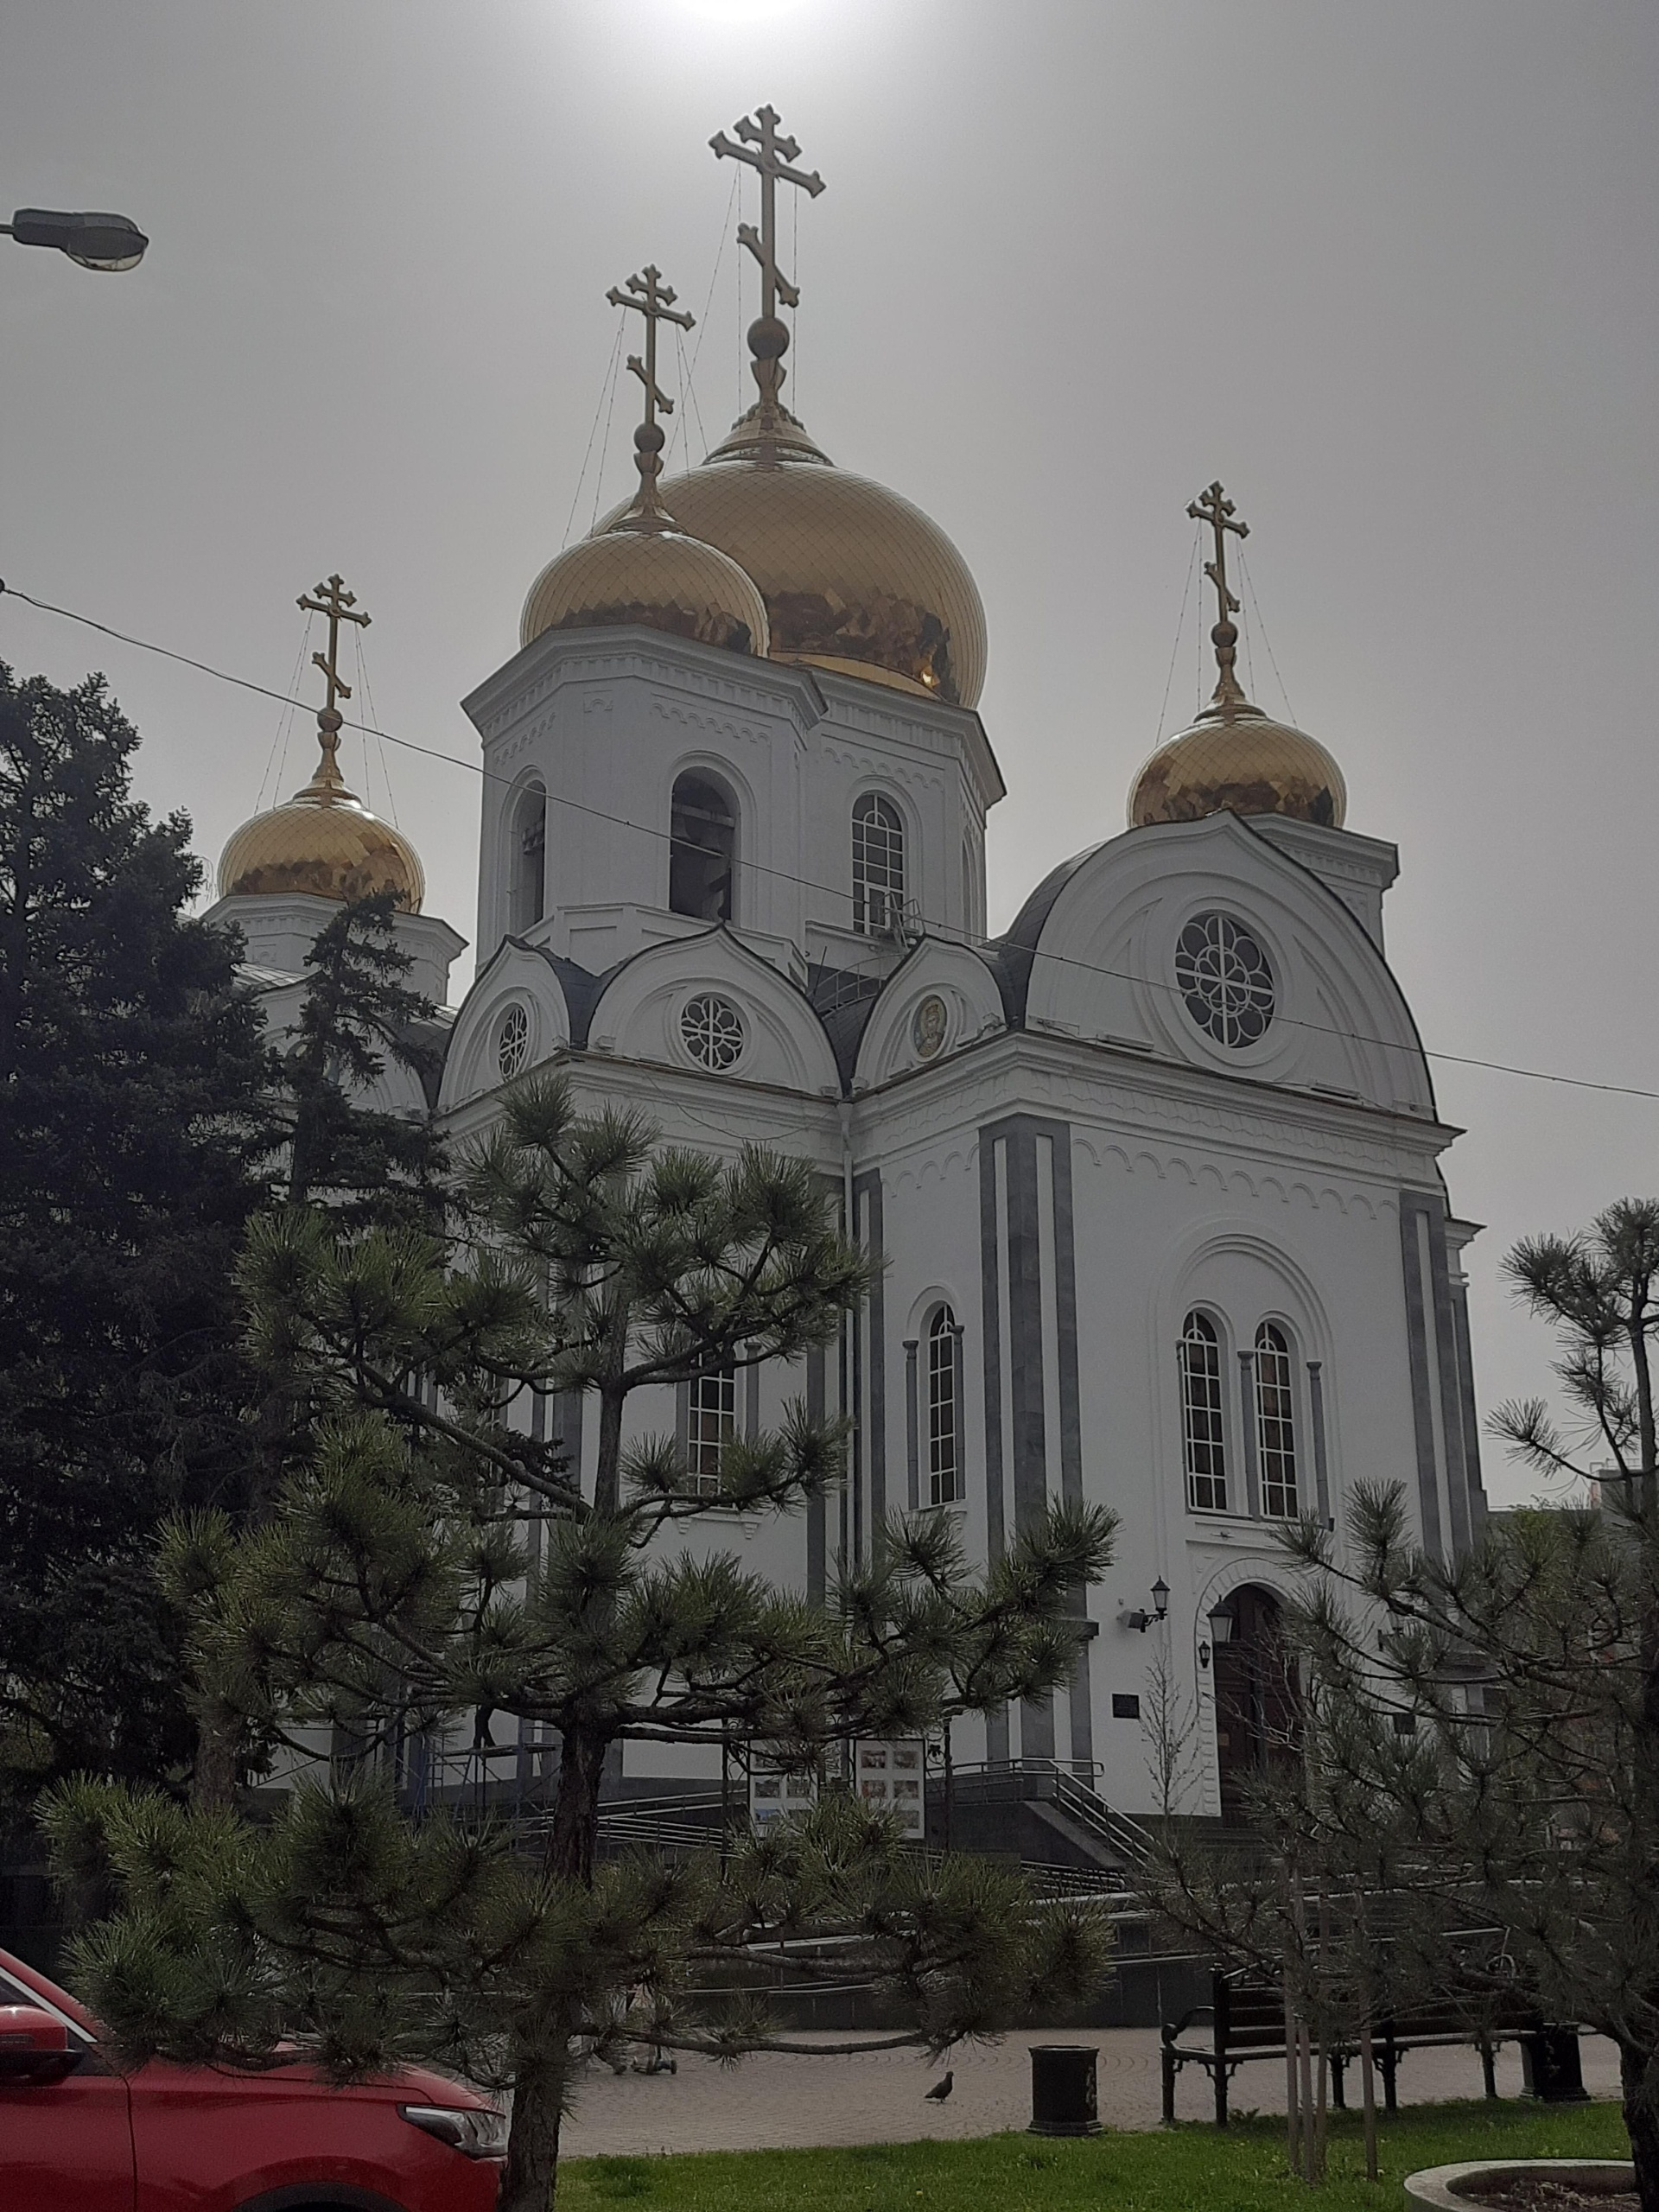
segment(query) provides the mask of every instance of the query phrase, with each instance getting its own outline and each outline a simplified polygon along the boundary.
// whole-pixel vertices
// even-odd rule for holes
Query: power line
[[[1389,1052],[1408,1052],[1431,1061],[1595,1092],[1659,1102],[1659,1090],[1569,1075],[1386,1039],[1281,1013],[1275,1018],[1287,1027]],[[132,635],[0,582],[0,594],[129,645],[192,669],[214,679],[285,705],[301,703],[256,681],[228,672],[171,648]],[[509,789],[517,779],[500,776],[475,762],[385,730],[372,723],[345,718],[342,726]],[[548,791],[547,803],[669,845],[675,842],[672,832]],[[1042,949],[1033,957],[1092,975],[1183,995],[1179,986]],[[847,896],[845,888],[752,861],[742,861],[744,869],[839,899]],[[968,933],[931,918],[918,916],[925,930],[942,941],[970,944]]]

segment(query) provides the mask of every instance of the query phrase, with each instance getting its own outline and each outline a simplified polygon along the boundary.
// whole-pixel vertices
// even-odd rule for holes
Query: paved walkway
[[[726,2070],[709,2060],[682,2056],[677,2075],[615,2076],[603,2065],[588,2068],[563,2141],[572,2157],[865,2144],[929,2138],[962,2139],[1025,2127],[1030,2117],[1029,2045],[1046,2037],[1028,2030],[997,2044],[958,2050],[947,2062],[955,2076],[952,2096],[942,2105],[925,2101],[925,2092],[945,2070],[912,2051],[889,2051],[854,2057],[756,2055]],[[1159,2040],[1156,2030],[1064,2031],[1052,2039],[1098,2045],[1100,2116],[1108,2127],[1154,2128],[1160,2119]],[[1410,2053],[1401,2063],[1398,2088],[1405,2103],[1482,2095],[1480,2060],[1471,2049]],[[1283,2061],[1262,2061],[1243,2066],[1232,2083],[1234,2110],[1283,2111],[1285,2087]],[[1618,2094],[1618,2056],[1611,2043],[1586,2037],[1582,2044],[1585,2085],[1596,2097]],[[1180,2075],[1177,2111],[1182,2119],[1205,2120],[1211,2111],[1206,2075],[1191,2067]],[[1522,2089],[1520,2053],[1507,2044],[1497,2060],[1499,2094],[1517,2097]]]

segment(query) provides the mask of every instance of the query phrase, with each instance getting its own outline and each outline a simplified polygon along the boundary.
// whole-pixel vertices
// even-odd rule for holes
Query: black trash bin
[[[1521,2037],[1524,2092],[1548,2102],[1589,2101],[1583,2083],[1578,2028],[1571,2026],[1547,2026]]]
[[[1028,2132],[1052,2136],[1081,2136],[1100,2132],[1101,2123],[1097,2116],[1096,2048],[1091,2045],[1031,2045],[1033,2115]]]

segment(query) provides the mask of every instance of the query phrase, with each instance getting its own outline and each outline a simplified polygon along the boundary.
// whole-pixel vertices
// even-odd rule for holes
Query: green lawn
[[[803,2150],[573,2160],[561,2169],[560,2212],[603,2212],[625,2201],[644,2212],[1283,2212],[1288,2191],[1282,2120],[1237,2120],[1224,2133],[1189,2123],[1168,2132],[1108,2133],[1087,2140],[1054,2140],[1014,2133],[973,2140]],[[1396,2212],[1401,2177],[1416,2169],[1479,2156],[1629,2156],[1619,2110],[1612,2103],[1547,2107],[1510,2101],[1414,2107],[1382,2123],[1380,2184],[1366,2184],[1357,2115],[1332,2115],[1328,2182],[1317,2194],[1321,2212]]]

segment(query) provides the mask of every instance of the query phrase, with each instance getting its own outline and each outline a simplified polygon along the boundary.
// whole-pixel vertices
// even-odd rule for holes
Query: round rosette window
[[[1274,1019],[1275,999],[1273,969],[1264,950],[1246,925],[1228,914],[1211,912],[1193,917],[1183,928],[1177,944],[1175,975],[1189,1015],[1205,1033],[1229,1049],[1242,1049],[1260,1041]]]
[[[706,992],[690,1000],[681,1012],[680,1037],[693,1059],[710,1072],[725,1072],[734,1067],[743,1052],[747,1033],[744,1020],[737,1007],[721,995]]]
[[[925,1062],[937,1058],[945,1044],[949,1027],[948,1012],[944,1000],[935,993],[922,998],[915,1011],[912,1025],[912,1042],[918,1057]]]
[[[501,1018],[497,1038],[497,1061],[501,1077],[510,1080],[523,1071],[530,1057],[531,1035],[528,1011],[522,1003],[515,1003],[509,1006]]]

